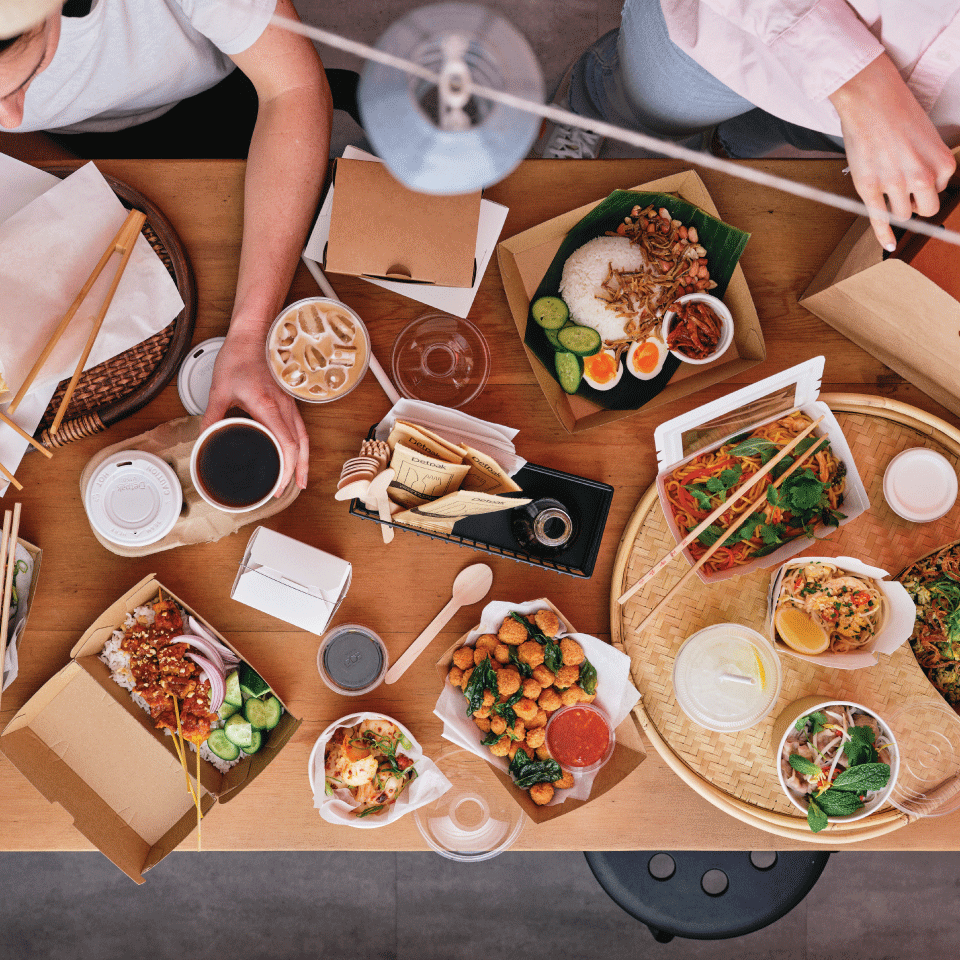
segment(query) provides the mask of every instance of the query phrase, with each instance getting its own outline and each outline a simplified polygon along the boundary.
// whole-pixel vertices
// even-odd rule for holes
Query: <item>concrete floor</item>
[[[457,864],[430,853],[383,854],[311,853],[241,854],[174,852],[149,873],[145,885],[138,887],[99,854],[0,854],[0,960],[137,960],[258,960],[262,958],[348,960],[473,960],[508,956],[525,960],[709,958],[715,960],[922,960],[957,957],[960,932],[956,908],[960,874],[960,854],[835,853],[809,896],[784,918],[756,933],[723,941],[674,940],[663,945],[604,894],[580,853],[507,854],[480,864]]]
[[[432,854],[186,853],[174,853],[149,874],[146,885],[137,887],[100,854],[0,854],[0,960],[43,958],[182,960],[276,958],[420,960],[509,956],[537,960],[697,957],[778,960],[951,958],[960,954],[960,922],[956,907],[960,877],[960,854],[835,853],[811,894],[786,917],[759,932],[731,940],[706,942],[677,939],[665,946],[609,899],[594,879],[581,854],[508,854],[481,864],[455,864]],[[528,37],[542,65],[547,90],[551,92],[575,53],[619,22],[620,0],[487,0],[487,5],[503,12]],[[327,0],[295,0],[304,20],[364,42],[373,42],[394,19],[419,3],[415,0],[331,3]],[[357,60],[335,51],[320,50],[327,67],[358,68]],[[340,116],[337,125],[341,143],[356,139],[360,133]]]

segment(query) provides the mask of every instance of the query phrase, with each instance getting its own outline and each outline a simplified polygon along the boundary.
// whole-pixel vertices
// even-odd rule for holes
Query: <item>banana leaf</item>
[[[695,226],[699,235],[699,243],[706,249],[711,278],[718,284],[710,293],[722,299],[750,235],[727,224],[674,194],[646,192],[614,191],[570,230],[546,272],[531,302],[543,296],[560,297],[559,286],[564,264],[574,251],[589,241],[616,229],[638,204],[642,209],[649,205],[669,210],[672,217],[687,226]],[[680,365],[678,358],[669,353],[658,376],[643,382],[625,371],[619,383],[610,390],[598,392],[583,379],[576,393],[603,408],[614,410],[637,410],[663,390]],[[552,376],[557,379],[554,357],[557,349],[530,315],[524,341]]]

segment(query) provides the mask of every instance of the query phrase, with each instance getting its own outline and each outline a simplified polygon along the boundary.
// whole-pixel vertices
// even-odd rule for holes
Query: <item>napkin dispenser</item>
[[[315,634],[323,633],[349,589],[352,573],[352,564],[319,549],[263,527],[257,527],[250,539],[231,590],[231,598]]]

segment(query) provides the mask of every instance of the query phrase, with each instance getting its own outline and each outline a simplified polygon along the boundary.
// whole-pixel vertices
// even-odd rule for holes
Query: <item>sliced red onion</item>
[[[194,634],[208,641],[218,652],[224,664],[228,666],[238,664],[241,660],[233,651],[219,641],[204,627],[192,616],[188,615],[187,620],[190,627]]]
[[[173,639],[171,643],[185,643],[196,650],[200,654],[216,666],[218,672],[223,676],[226,672],[226,666],[218,649],[203,638],[189,634],[184,634]]]
[[[197,653],[189,651],[185,655],[201,668],[201,679],[206,679],[210,685],[210,710],[215,713],[222,704],[225,694],[225,682],[223,673],[216,664]]]

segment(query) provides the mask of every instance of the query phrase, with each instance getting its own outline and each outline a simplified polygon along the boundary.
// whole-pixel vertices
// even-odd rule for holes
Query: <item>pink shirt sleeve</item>
[[[759,38],[812,102],[822,101],[882,53],[885,49],[845,0],[700,0],[705,5],[737,27]]]

